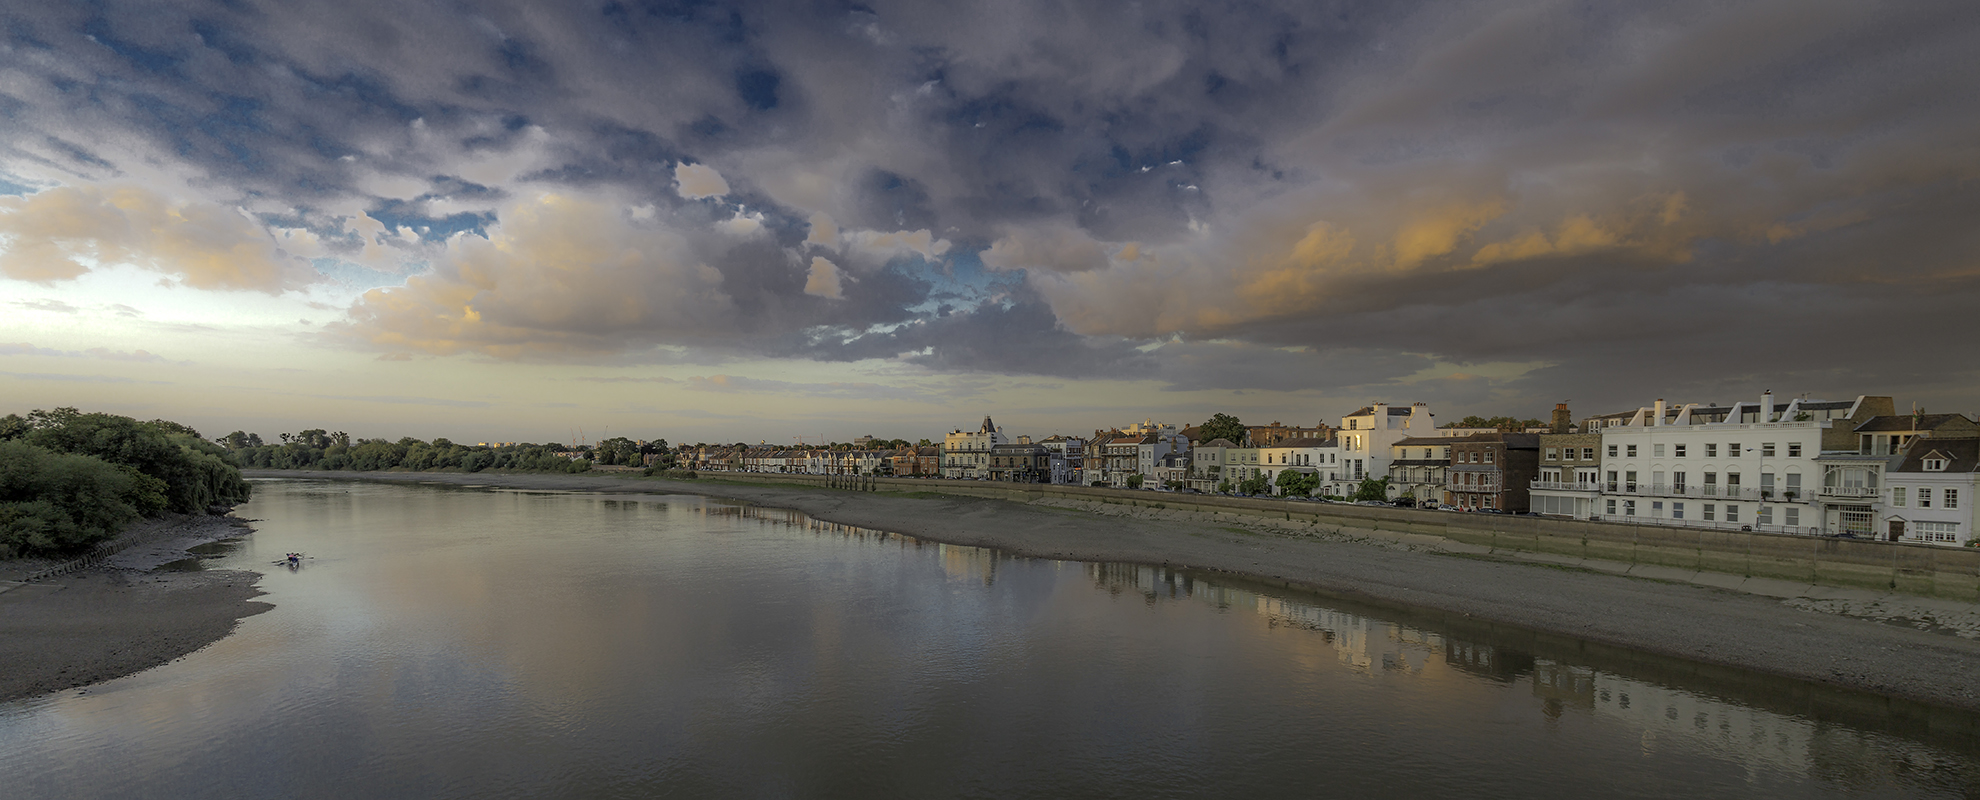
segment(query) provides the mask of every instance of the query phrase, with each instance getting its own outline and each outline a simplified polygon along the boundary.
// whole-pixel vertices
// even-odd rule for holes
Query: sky
[[[1561,401],[1583,416],[1671,402],[1892,395],[1902,407],[1980,413],[1972,351],[1980,271],[1980,6],[1970,2],[1416,2],[494,3],[108,1],[0,4],[0,412],[67,406],[190,423],[209,435],[325,428],[364,437],[543,442],[621,436],[691,442],[933,437],[991,416],[1011,434],[1076,434],[1148,419],[1191,425],[1223,411],[1255,424],[1330,422],[1369,402],[1426,403],[1446,422],[1467,414],[1544,417]]]

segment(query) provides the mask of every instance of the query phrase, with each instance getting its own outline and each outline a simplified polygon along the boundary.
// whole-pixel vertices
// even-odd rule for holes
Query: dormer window
[[[1921,466],[1924,471],[1937,472],[1941,472],[1946,470],[1948,466],[1948,460],[1936,452],[1935,453],[1922,459]]]

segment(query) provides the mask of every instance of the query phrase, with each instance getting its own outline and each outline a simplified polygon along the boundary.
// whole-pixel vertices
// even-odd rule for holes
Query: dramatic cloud
[[[145,188],[133,186],[56,187],[24,198],[0,198],[0,238],[7,246],[0,254],[0,276],[46,284],[72,280],[96,267],[129,264],[166,273],[187,286],[204,289],[239,289],[278,292],[305,280],[299,267],[278,250],[268,232],[241,211],[198,202],[175,202]]]
[[[1140,379],[1173,389],[1329,393],[1394,391],[1525,406],[1569,395],[1604,404],[1671,385],[1707,392],[1721,376],[1838,395],[1903,386],[1931,397],[1965,396],[1976,375],[1918,342],[1953,341],[1980,294],[1980,19],[1957,4],[1870,5],[1826,0],[1581,4],[1552,0],[1449,4],[1402,2],[935,4],[542,7],[311,1],[272,7],[112,2],[29,5],[5,13],[9,61],[0,71],[0,187],[25,194],[0,197],[0,277],[57,289],[107,264],[132,264],[190,288],[276,293],[337,287],[353,300],[327,340],[386,354],[680,363],[771,357],[838,363],[873,358],[932,372]]]

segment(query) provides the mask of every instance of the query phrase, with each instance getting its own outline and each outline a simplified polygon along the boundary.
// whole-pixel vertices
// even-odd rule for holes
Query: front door
[[[1889,528],[1888,533],[1889,541],[1898,541],[1903,538],[1905,524],[1904,520],[1894,519],[1889,521]]]

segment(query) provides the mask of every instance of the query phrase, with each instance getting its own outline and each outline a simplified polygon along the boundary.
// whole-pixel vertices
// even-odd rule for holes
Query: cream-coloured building
[[[991,462],[991,452],[996,445],[1010,443],[987,414],[978,430],[973,431],[955,430],[945,436],[943,447],[941,473],[943,477],[962,479],[970,478],[988,479]]]

